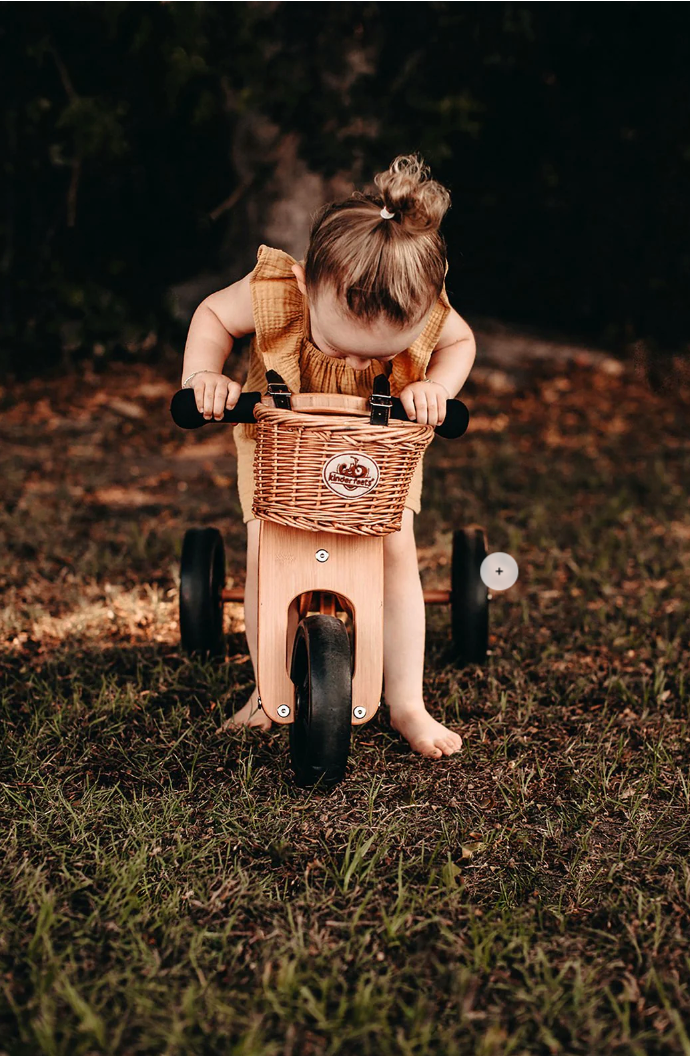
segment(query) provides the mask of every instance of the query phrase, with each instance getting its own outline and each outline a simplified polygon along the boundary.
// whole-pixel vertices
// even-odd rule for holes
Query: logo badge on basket
[[[374,490],[378,484],[380,473],[378,464],[370,456],[358,451],[350,451],[337,454],[327,461],[323,470],[323,479],[326,486],[338,496],[348,498],[356,498],[367,494]]]

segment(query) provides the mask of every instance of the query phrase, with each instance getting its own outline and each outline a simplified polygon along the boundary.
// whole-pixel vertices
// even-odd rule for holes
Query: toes
[[[438,759],[444,755],[451,755],[458,751],[462,742],[459,745],[453,740],[445,738],[435,742],[426,742],[412,747],[426,757]]]
[[[420,745],[419,750],[421,754],[431,758],[439,758],[443,753],[437,744],[427,742],[426,744]]]

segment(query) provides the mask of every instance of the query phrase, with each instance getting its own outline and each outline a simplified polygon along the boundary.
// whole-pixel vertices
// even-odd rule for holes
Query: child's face
[[[356,370],[366,370],[373,360],[385,362],[407,349],[421,334],[426,324],[429,312],[413,327],[403,330],[398,329],[381,319],[373,324],[362,325],[354,316],[350,318],[343,316],[333,295],[325,292],[315,300],[309,301],[309,312],[313,341],[321,351],[334,358],[344,359],[348,366]],[[304,282],[304,272],[300,265],[293,266],[301,290],[306,296],[306,286]]]

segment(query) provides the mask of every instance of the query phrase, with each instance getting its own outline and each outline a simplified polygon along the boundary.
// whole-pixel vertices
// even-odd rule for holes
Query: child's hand
[[[193,389],[195,396],[197,408],[206,419],[222,420],[225,410],[234,408],[242,391],[241,385],[237,382],[220,373],[209,371],[203,371],[193,378],[188,387]]]
[[[414,382],[406,386],[400,393],[400,399],[409,418],[416,421],[420,424],[428,424],[435,427],[443,423],[446,415],[446,403],[449,396],[443,384],[430,381]]]

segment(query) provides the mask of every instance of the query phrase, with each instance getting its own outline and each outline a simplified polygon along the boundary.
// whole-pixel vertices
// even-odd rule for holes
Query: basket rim
[[[426,423],[422,424],[415,421],[405,421],[391,418],[386,426],[372,425],[368,418],[351,414],[341,414],[291,410],[267,406],[259,402],[253,410],[257,424],[262,420],[273,419],[273,424],[283,424],[287,426],[323,428],[349,426],[353,429],[380,429],[383,437],[392,431],[413,429],[419,433],[434,432],[434,426]]]

